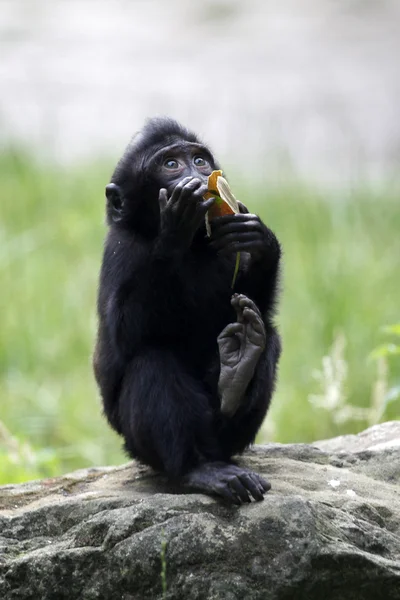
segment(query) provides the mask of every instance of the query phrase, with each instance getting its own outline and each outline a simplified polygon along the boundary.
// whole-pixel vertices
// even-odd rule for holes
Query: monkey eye
[[[177,160],[170,158],[168,158],[164,161],[163,166],[166,168],[172,170],[177,169],[179,168],[179,164]]]
[[[208,166],[208,163],[203,157],[199,156],[195,156],[193,160],[194,165],[200,167],[204,166]]]

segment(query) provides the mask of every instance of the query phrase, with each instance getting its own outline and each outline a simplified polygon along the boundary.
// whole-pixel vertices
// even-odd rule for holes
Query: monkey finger
[[[213,197],[209,199],[204,201],[203,199],[201,206],[200,205],[199,210],[201,210],[203,218],[207,212],[215,202],[215,197]]]
[[[265,348],[266,340],[264,336],[258,334],[254,334],[254,332],[249,332],[247,339],[248,357],[249,369],[252,365],[254,368],[255,360],[257,364],[260,357]]]
[[[237,233],[231,233],[218,238],[211,237],[210,245],[216,250],[218,251],[222,249],[231,243],[236,242],[244,243],[253,241],[254,237],[252,233],[246,234],[241,234],[239,238]]]
[[[265,346],[266,339],[266,335],[265,328],[263,323],[252,323],[247,325],[246,329],[247,339],[252,343],[257,345],[261,347]]]
[[[163,210],[166,208],[168,201],[168,196],[167,191],[165,188],[161,188],[159,192],[159,199],[160,209]]]
[[[236,309],[236,308],[242,312],[243,312],[242,301],[247,299],[248,298],[244,294],[234,293],[231,298],[231,302],[232,306]]]
[[[248,209],[247,208],[242,202],[238,201],[238,202],[240,213],[245,214],[249,213]]]
[[[247,334],[246,341],[255,348],[258,348],[261,352],[265,349],[266,341],[266,337],[264,333],[256,332],[251,326],[247,326]]]
[[[169,201],[171,205],[176,204],[180,197],[181,192],[186,183],[187,183],[193,179],[193,177],[189,176],[187,177],[186,177],[180,181],[178,183],[173,190]]]
[[[242,482],[239,476],[233,475],[228,481],[230,487],[236,494],[242,502],[247,503],[251,502],[248,491]]]
[[[262,501],[264,497],[264,492],[263,488],[256,479],[252,477],[252,473],[245,473],[239,476],[240,479],[243,484],[250,493],[254,499],[258,501]]]
[[[193,220],[193,224],[197,230],[197,228],[204,221],[206,213],[215,201],[215,197],[205,201],[203,199],[204,194],[207,190],[206,185],[202,185],[197,189],[191,193],[191,197],[184,197],[182,201],[182,207],[181,211],[182,219],[189,221],[189,220]]]
[[[207,186],[199,179],[195,178],[184,187],[181,194],[182,200],[186,203],[186,207],[190,210],[194,212],[198,207],[202,207],[205,202],[203,197],[207,190]],[[212,202],[209,206],[216,200],[212,198]]]
[[[171,197],[170,202],[171,207],[176,211],[176,215],[180,218],[187,218],[183,215],[189,210],[190,214],[192,204],[189,200],[190,196],[197,188],[201,183],[198,178],[189,177],[183,179],[175,188]]]
[[[252,345],[262,350],[265,348],[266,340],[266,335],[264,325],[257,323],[257,326],[253,323],[247,325],[246,329],[246,333],[247,339]]]
[[[182,201],[188,200],[193,194],[193,192],[203,185],[202,181],[199,178],[195,177],[189,181],[182,187],[179,200]]]
[[[246,306],[242,308],[244,320],[253,326],[255,330],[260,332],[264,331],[265,327],[264,328],[264,323],[261,316],[257,310],[257,312],[251,307]]]
[[[258,487],[260,491],[263,495],[271,489],[271,484],[260,476],[258,473],[254,472],[250,472],[249,474],[251,478]]]
[[[193,204],[193,211],[198,222],[200,223],[204,223],[205,216],[208,211],[215,202],[215,197],[205,201],[201,197],[205,194],[197,195],[196,191],[196,194],[194,194],[194,199],[198,201]]]
[[[226,483],[221,482],[214,485],[213,490],[216,494],[220,496],[229,502],[239,506],[241,505],[241,501],[233,491],[229,487]]]
[[[244,299],[248,299],[248,297],[244,294],[236,293],[232,295],[232,299],[234,299],[238,301],[238,302]]]
[[[200,187],[193,193],[193,196],[202,203],[204,202],[204,198],[203,197],[206,192],[207,192],[208,188],[207,184],[203,183],[202,183]],[[209,200],[215,201],[215,197],[213,197]]]
[[[238,295],[231,297],[231,304],[235,310],[238,323],[243,324],[244,322],[243,315],[243,311],[239,303],[239,297]]]
[[[260,313],[247,306],[242,308],[243,314],[243,321],[247,327],[252,328],[256,333],[261,334],[265,336],[265,325],[262,317]]]
[[[261,493],[264,495],[264,493],[268,491],[271,487],[271,485],[265,480],[261,477],[256,472],[252,472],[251,471],[250,476],[254,482],[258,487]]]
[[[239,297],[239,303],[240,305],[243,309],[247,307],[248,308],[252,309],[260,318],[262,318],[261,313],[254,301],[249,298],[243,294],[242,293]]]
[[[189,187],[189,190],[186,194],[184,189],[176,205],[177,209],[177,214],[180,219],[190,227],[194,230],[197,230],[199,221],[196,208],[197,207],[197,203],[193,198]]]
[[[208,211],[210,207],[214,204],[216,200],[215,197],[213,197],[207,200],[203,200],[201,206],[205,211],[206,212]]]
[[[254,474],[258,480],[260,485],[261,485],[265,492],[269,491],[271,489],[271,485],[269,481],[266,480],[261,476],[257,473],[254,473]]]
[[[261,222],[258,216],[254,214],[248,213],[244,214],[238,213],[233,214],[225,215],[216,217],[215,217],[212,222],[215,227],[218,227],[224,225],[242,223],[246,223],[252,221]]]
[[[237,241],[229,244],[225,247],[219,251],[223,255],[227,255],[231,253],[240,252],[247,252],[251,254],[258,253],[262,252],[264,246],[263,242],[259,241],[243,242]]]
[[[227,244],[222,248],[218,249],[218,251],[221,255],[226,256],[230,254],[235,254],[235,253],[243,251],[240,244],[236,241],[231,241],[231,242]]]
[[[244,234],[252,234],[261,238],[262,240],[264,233],[262,225],[258,219],[252,219],[245,221],[241,221],[235,220],[227,222],[214,222],[218,219],[213,219],[211,222],[212,234],[215,239],[230,233],[236,233],[237,235]]]
[[[252,254],[257,252],[261,252],[264,247],[264,244],[258,236],[254,236],[250,233],[249,235],[237,237],[233,240],[231,239],[224,244],[223,247],[218,247],[217,251],[223,255],[227,255],[232,253],[243,252],[247,252]]]

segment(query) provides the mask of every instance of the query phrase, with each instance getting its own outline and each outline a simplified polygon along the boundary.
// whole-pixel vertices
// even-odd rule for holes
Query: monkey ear
[[[111,183],[106,186],[105,190],[106,196],[108,201],[110,214],[114,222],[120,221],[123,217],[123,208],[124,200],[122,192],[119,186],[114,183]]]

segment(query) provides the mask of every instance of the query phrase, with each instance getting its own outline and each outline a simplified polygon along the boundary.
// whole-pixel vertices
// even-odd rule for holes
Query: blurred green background
[[[31,478],[52,476],[80,467],[121,463],[127,460],[121,451],[121,443],[103,419],[98,394],[92,374],[91,358],[96,328],[96,291],[104,233],[104,188],[115,161],[109,159],[76,166],[60,167],[36,163],[32,153],[8,150],[0,153],[1,205],[0,242],[0,302],[1,314],[0,347],[0,483],[18,482]],[[271,186],[241,180],[238,174],[230,178],[235,193],[275,231],[284,248],[283,295],[278,319],[284,346],[277,392],[258,441],[303,442],[361,430],[372,423],[400,417],[399,383],[400,379],[399,333],[400,259],[400,217],[398,189],[391,184],[337,193],[295,182]]]

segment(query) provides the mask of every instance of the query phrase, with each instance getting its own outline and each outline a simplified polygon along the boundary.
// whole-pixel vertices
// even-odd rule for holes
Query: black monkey
[[[209,173],[219,168],[210,150],[192,133],[171,119],[157,118],[148,121],[140,133],[135,136],[120,160],[106,189],[108,230],[101,271],[98,301],[99,327],[94,360],[95,375],[101,391],[105,413],[111,426],[124,438],[127,452],[188,488],[219,495],[236,504],[262,499],[270,485],[257,474],[232,462],[231,458],[252,443],[267,411],[273,390],[280,351],[280,339],[272,322],[278,287],[280,247],[275,235],[240,203],[241,214],[220,217],[211,221],[211,237],[206,236],[205,215],[215,199],[203,201]],[[234,290],[231,286],[238,251],[242,256]]]

